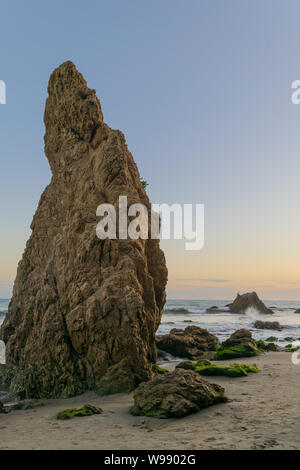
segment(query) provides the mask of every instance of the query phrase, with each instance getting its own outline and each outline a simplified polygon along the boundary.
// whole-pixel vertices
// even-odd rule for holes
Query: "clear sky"
[[[142,175],[149,183],[148,192],[153,203],[205,203],[205,247],[199,252],[186,252],[181,241],[164,241],[162,245],[166,253],[169,270],[168,298],[230,299],[239,291],[256,290],[263,299],[300,299],[300,185],[300,107],[291,103],[291,82],[300,78],[300,2],[296,0],[124,0],[96,1],[58,0],[44,1],[2,0],[0,7],[0,77],[7,85],[7,105],[0,105],[0,205],[1,213],[0,236],[0,297],[9,297],[17,266],[30,232],[29,227],[41,193],[50,180],[50,169],[43,152],[43,114],[48,78],[53,69],[66,60],[72,60],[99,96],[106,123],[123,131]]]

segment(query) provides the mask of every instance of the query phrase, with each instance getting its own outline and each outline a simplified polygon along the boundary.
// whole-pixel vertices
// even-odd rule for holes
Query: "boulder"
[[[274,336],[271,336],[266,339],[265,340],[265,341],[270,342],[278,341],[278,338]]]
[[[241,357],[249,357],[257,355],[260,353],[260,349],[256,342],[252,337],[251,332],[245,329],[240,329],[235,332],[225,341],[219,345],[213,360],[224,360],[236,358]]]
[[[2,413],[4,408],[3,402],[0,401],[0,413]]]
[[[275,321],[271,322],[267,321],[265,322],[258,320],[253,324],[254,329],[255,328],[260,329],[268,329],[281,331],[283,327],[281,326],[279,322]]]
[[[265,305],[259,298],[255,291],[250,293],[246,293],[242,295],[238,294],[233,303],[227,304],[226,307],[228,307],[231,313],[244,314],[248,308],[253,308],[262,314],[273,314],[273,311],[267,307]]]
[[[156,376],[153,380],[141,384],[134,393],[134,405],[131,409],[132,415],[144,416],[148,416],[160,418],[169,418],[174,417],[179,418],[197,412],[206,407],[215,404],[227,401],[227,399],[224,395],[224,390],[220,385],[212,384],[201,378],[199,374],[191,370],[179,369],[175,369],[175,371],[165,374]]]
[[[296,309],[294,313],[299,314],[300,314],[300,309]]]
[[[11,303],[0,331],[0,337],[6,344],[6,360],[12,389],[22,398],[66,397],[81,393],[88,389],[105,389],[109,392],[128,391],[153,376],[152,363],[156,361],[155,333],[159,325],[164,304],[167,273],[164,255],[159,246],[159,239],[99,239],[96,235],[96,227],[100,220],[96,215],[97,207],[104,202],[119,208],[119,196],[127,196],[127,204],[142,203],[150,214],[151,206],[135,162],[127,147],[124,134],[105,125],[100,103],[94,91],[88,88],[86,82],[72,62],[66,62],[56,69],[50,77],[44,120],[45,124],[45,151],[52,173],[52,179],[42,195],[31,226],[32,232],[18,267]]]
[[[177,357],[181,357],[191,359],[197,359],[203,357],[203,353],[206,351],[215,351],[219,342],[217,337],[206,330],[195,326],[189,326],[184,330],[173,328],[168,335],[157,335],[156,341],[157,347],[161,350],[165,351]]]
[[[263,349],[266,351],[272,352],[276,352],[280,351],[280,347],[273,342],[269,342],[265,343],[264,341]]]

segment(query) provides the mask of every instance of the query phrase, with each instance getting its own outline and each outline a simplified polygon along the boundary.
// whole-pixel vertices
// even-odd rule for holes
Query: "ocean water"
[[[0,299],[0,326],[4,319],[5,313],[8,309],[8,306],[10,299]]]
[[[269,307],[273,307],[274,314],[270,315],[263,315],[252,309],[249,309],[246,314],[231,314],[229,311],[225,313],[207,313],[206,309],[212,306],[218,306],[219,308],[226,309],[225,305],[231,302],[227,300],[168,300],[165,306],[160,326],[157,333],[160,334],[166,334],[173,328],[179,328],[183,329],[190,325],[195,325],[206,329],[217,336],[220,341],[224,341],[235,331],[241,328],[245,328],[252,332],[252,336],[256,339],[260,339],[264,340],[270,336],[274,336],[278,338],[278,345],[283,346],[292,342],[291,340],[285,341],[284,338],[290,337],[296,340],[300,338],[300,315],[293,312],[300,307],[300,301],[265,301],[264,303]],[[277,321],[284,327],[282,331],[270,330],[262,330],[254,328],[253,324],[256,320],[269,321]],[[184,309],[183,313],[178,309]]]
[[[295,309],[300,308],[300,301],[268,301],[264,302],[268,307],[272,307],[274,314],[270,315],[263,315],[254,310],[248,310],[246,314],[216,313],[207,313],[206,309],[214,305],[226,309],[225,305],[231,301],[225,300],[168,300],[165,306],[161,323],[157,332],[159,334],[166,334],[173,328],[179,328],[183,329],[190,325],[195,325],[206,329],[217,336],[220,341],[224,341],[235,331],[241,328],[245,328],[251,331],[254,339],[265,339],[270,336],[274,336],[278,338],[280,347],[292,342],[292,340],[285,341],[285,337],[289,337],[295,340],[300,339],[300,314],[294,314]],[[258,319],[264,321],[277,321],[284,327],[282,331],[270,330],[262,330],[254,328],[253,323]],[[3,321],[7,310],[10,299],[0,299],[0,325]]]

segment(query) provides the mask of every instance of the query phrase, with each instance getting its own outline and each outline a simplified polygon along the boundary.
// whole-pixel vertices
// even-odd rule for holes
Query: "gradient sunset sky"
[[[291,103],[291,82],[300,78],[300,2],[296,0],[138,0],[84,1],[66,0],[46,2],[5,0],[1,3],[0,56],[0,77],[7,85],[7,105],[0,105],[0,153],[1,157],[0,188],[1,223],[0,228],[0,297],[9,297],[19,261],[30,233],[30,224],[42,191],[50,181],[51,173],[43,151],[43,113],[50,73],[62,62],[71,59],[100,98],[105,120],[110,126],[123,131],[143,178],[149,182],[148,193],[153,203],[205,203],[205,246],[200,252],[185,251],[183,241],[162,241],[169,270],[168,299],[232,299],[238,291],[256,290],[263,299],[300,299],[300,107]]]

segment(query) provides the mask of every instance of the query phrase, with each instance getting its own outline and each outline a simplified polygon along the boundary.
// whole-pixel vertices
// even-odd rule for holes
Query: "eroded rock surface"
[[[127,196],[128,204],[143,203],[150,211],[150,204],[133,157],[127,148],[124,136],[120,131],[111,129],[104,122],[100,104],[94,90],[89,89],[84,79],[71,62],[66,62],[53,72],[50,78],[44,120],[46,129],[45,138],[45,150],[53,175],[50,183],[42,195],[31,226],[32,233],[18,267],[12,299],[0,335],[6,344],[7,376],[12,388],[22,397],[65,397],[80,393],[89,388],[97,388],[99,380],[113,379],[117,367],[126,377],[126,383],[108,386],[108,390],[132,389],[142,381],[152,377],[151,365],[156,359],[155,333],[159,325],[164,304],[167,273],[164,255],[160,249],[158,240],[99,240],[96,235],[96,226],[99,221],[95,211],[102,202],[117,206],[120,195]]]
[[[226,307],[228,307],[231,313],[244,314],[249,308],[253,308],[262,314],[273,314],[273,312],[270,308],[266,307],[264,303],[260,300],[255,291],[250,293],[246,293],[242,295],[238,294],[233,303],[227,304]]]
[[[203,353],[209,351],[215,351],[219,342],[218,338],[214,335],[210,333],[205,329],[200,328],[196,326],[189,326],[184,330],[173,328],[168,335],[157,335],[156,342],[158,348],[171,354],[174,356],[192,359],[197,359],[203,357]]]
[[[200,411],[201,409],[211,405],[228,401],[224,394],[224,390],[221,386],[210,383],[203,379],[195,372],[191,370],[175,369],[176,371],[156,376],[152,381],[142,383],[134,393],[134,405],[131,410],[132,415],[143,415],[161,418],[182,417]]]

